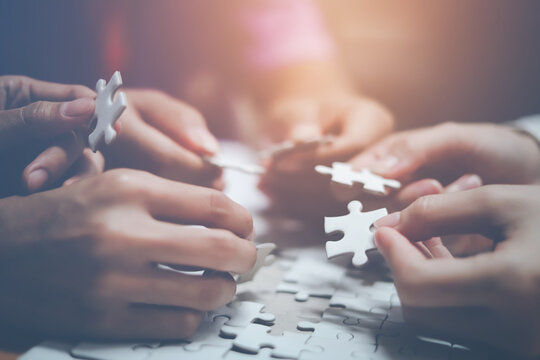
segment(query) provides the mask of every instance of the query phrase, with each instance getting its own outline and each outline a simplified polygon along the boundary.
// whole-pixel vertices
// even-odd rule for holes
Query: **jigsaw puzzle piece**
[[[270,327],[253,323],[244,328],[227,326],[223,326],[222,332],[225,336],[234,337],[233,343],[235,347],[248,352],[254,353],[258,353],[259,349],[266,347],[273,348],[271,353],[273,357],[291,358],[297,358],[303,350],[310,350],[316,352],[320,350],[319,348],[306,345],[309,335],[286,331],[280,336],[269,335]]]
[[[69,352],[73,345],[69,344],[56,342],[46,341],[37,346],[34,347],[20,357],[19,356],[19,360],[72,360],[74,359]]]
[[[247,301],[235,301],[221,308],[208,313],[206,314],[209,321],[216,319],[216,317],[223,316],[229,319],[224,323],[229,326],[240,327],[245,327],[257,320],[266,323],[271,323],[275,321],[275,316],[272,314],[262,312],[265,306],[259,303]]]
[[[356,325],[347,325],[344,321],[346,318],[340,314],[330,310],[324,311],[321,321],[317,323],[303,321],[298,324],[298,329],[301,330],[313,331],[312,336],[315,337],[321,337],[341,341],[351,341],[355,343],[375,345],[379,329],[363,327]]]
[[[375,353],[376,346],[372,345],[363,345],[358,343],[337,341],[332,339],[317,337],[311,337],[306,344],[318,347],[323,351],[318,352],[306,351],[302,351],[299,358],[301,360],[319,360],[338,359],[340,360],[357,359],[376,360]]]
[[[275,260],[275,256],[269,254],[277,247],[274,243],[264,243],[256,245],[257,252],[257,256],[255,264],[251,270],[243,274],[238,275],[237,282],[238,284],[250,281],[253,279],[261,267],[266,266],[270,266]]]
[[[211,345],[221,347],[232,347],[232,340],[219,337],[222,326],[229,320],[228,317],[218,316],[211,319],[206,319],[202,321],[196,333],[186,340],[190,342],[183,347],[189,351],[198,351],[204,345]]]
[[[149,355],[153,348],[159,344],[156,344],[124,343],[105,343],[83,342],[73,347],[70,352],[73,357],[91,360],[122,360],[126,359],[139,360],[145,360]]]
[[[348,205],[349,214],[343,216],[333,217],[325,217],[325,232],[328,234],[339,232],[343,233],[343,237],[337,241],[326,241],[326,248],[327,255],[330,259],[340,255],[354,253],[352,260],[353,265],[357,267],[364,265],[368,259],[366,252],[367,250],[375,247],[373,238],[374,236],[370,228],[374,222],[387,214],[387,210],[383,208],[369,212],[362,212],[362,206],[361,202],[355,200],[350,202]]]
[[[248,174],[260,175],[265,173],[267,171],[263,166],[255,164],[248,164],[237,161],[231,159],[225,158],[219,155],[214,156],[204,156],[203,160],[211,164],[220,168],[225,168],[242,172]]]
[[[95,110],[93,122],[95,123],[95,127],[88,137],[90,148],[95,152],[100,144],[104,143],[108,145],[112,143],[116,137],[116,132],[114,129],[114,125],[127,106],[127,97],[122,91],[115,94],[122,84],[122,79],[119,71],[116,71],[112,76],[108,84],[103,78],[97,81],[96,88],[97,96],[95,102]]]
[[[325,282],[333,285],[334,286],[338,286],[344,276],[346,269],[339,265],[313,260],[309,258],[301,258],[294,263],[292,267],[288,270],[283,279],[287,282],[292,283],[308,284]]]
[[[248,354],[232,350],[231,350],[225,355],[224,359],[227,360],[265,360],[273,358],[271,357],[272,349],[266,348],[264,348],[259,350],[260,351],[256,354]]]
[[[387,179],[373,173],[367,169],[362,169],[357,175],[354,180],[363,184],[363,189],[370,192],[381,195],[385,195],[387,192],[386,187],[397,189],[401,188],[401,184],[399,181],[391,179]]]
[[[207,345],[203,345],[196,351],[189,351],[184,348],[183,344],[176,344],[174,345],[167,345],[154,349],[146,360],[176,360],[180,359],[185,360],[199,360],[220,359],[229,351],[230,347]],[[126,358],[126,360],[131,360],[130,358]]]
[[[323,284],[313,284],[311,285],[282,282],[276,287],[276,292],[295,294],[295,300],[299,302],[303,302],[307,301],[310,296],[314,297],[331,298],[335,291],[336,291],[334,287]]]
[[[353,186],[354,180],[358,177],[358,173],[353,170],[351,165],[346,163],[334,162],[331,168],[324,165],[317,165],[314,170],[320,174],[331,175],[331,180],[336,183],[349,186]]]

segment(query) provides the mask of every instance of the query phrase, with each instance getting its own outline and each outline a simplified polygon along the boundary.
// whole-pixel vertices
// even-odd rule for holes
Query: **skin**
[[[322,197],[318,203],[312,204],[310,200],[328,191],[328,181],[313,171],[316,164],[329,164],[334,161],[347,161],[366,148],[391,132],[394,122],[392,114],[382,105],[357,93],[348,83],[338,64],[333,61],[326,62],[312,62],[293,66],[277,71],[267,78],[258,79],[264,92],[260,94],[264,117],[263,128],[270,139],[277,142],[288,140],[296,141],[309,140],[324,135],[332,135],[335,139],[329,144],[303,151],[298,151],[274,158],[267,164],[268,171],[261,181],[261,188],[272,197],[276,204],[283,203],[285,209],[306,203],[298,212],[308,212],[333,200]]]
[[[490,185],[467,191],[422,197],[399,213],[395,213],[377,221],[376,244],[391,268],[399,295],[403,304],[406,319],[414,323],[465,338],[480,340],[516,353],[532,356],[540,355],[540,291],[539,282],[540,276],[538,230],[538,219],[540,215],[540,186]],[[494,250],[464,258],[454,258],[440,240],[440,236],[453,234],[479,234],[494,241]],[[422,246],[418,246],[420,241],[424,241]]]
[[[41,81],[22,76],[0,76],[0,150],[3,156],[0,160],[5,168],[16,170],[11,172],[22,180],[23,192],[35,192],[54,185],[60,180],[75,176],[95,174],[103,169],[103,160],[101,155],[84,151],[88,124],[94,112],[95,106],[95,92],[83,86],[59,84]],[[10,188],[6,193],[18,192],[19,179],[17,179],[14,186],[4,185],[4,189]],[[7,179],[2,180],[10,184]]]
[[[215,154],[219,149],[218,143],[214,136],[210,133],[202,116],[196,109],[164,93],[153,90],[125,90],[128,100],[128,107],[120,118],[120,129],[116,142],[103,149],[107,162],[107,168],[118,168],[125,167],[148,171],[168,179],[221,189],[223,185],[220,169],[203,161],[201,156]]]
[[[0,200],[0,287],[0,316],[4,327],[17,326],[44,336],[97,338],[110,340],[129,339],[174,339],[189,336],[196,330],[204,312],[222,306],[231,300],[235,293],[235,283],[228,272],[243,273],[250,269],[256,260],[256,249],[251,241],[253,226],[250,214],[219,191],[171,181],[138,170],[113,170],[60,188],[23,197],[9,197]],[[165,264],[189,271],[204,269],[204,275],[184,274],[158,269],[155,264]],[[194,227],[186,224],[204,225],[208,228]]]
[[[528,184],[537,183],[540,177],[540,147],[532,137],[508,127],[494,124],[468,124],[446,123],[437,126],[393,134],[382,140],[354,158],[349,162],[356,168],[367,167],[385,177],[398,179],[409,182],[417,179],[429,177],[436,179],[445,185],[466,173],[473,173],[479,175],[485,184]]]

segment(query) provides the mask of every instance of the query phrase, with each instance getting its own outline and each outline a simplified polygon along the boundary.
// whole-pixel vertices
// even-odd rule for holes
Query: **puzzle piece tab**
[[[362,213],[362,203],[358,201],[351,201],[348,205],[349,214],[343,216],[333,217],[325,217],[325,232],[328,234],[335,232],[342,232],[343,236],[341,240],[335,241],[326,241],[326,250],[328,258],[332,258],[343,254],[354,253],[352,260],[353,265],[357,267],[364,265],[368,259],[365,251],[374,247],[373,234],[370,229],[371,226],[376,220],[388,214],[385,208],[369,212]]]
[[[353,186],[355,182],[363,184],[363,189],[366,191],[381,195],[385,195],[387,191],[385,187],[388,187],[397,189],[401,187],[401,183],[397,180],[387,179],[373,173],[367,169],[363,169],[360,171],[355,171],[349,163],[334,162],[331,168],[323,165],[318,165],[314,168],[318,173],[332,176],[332,181],[338,183],[349,186]]]
[[[115,123],[127,106],[127,100],[126,96],[122,91],[115,94],[122,84],[122,79],[119,71],[116,71],[112,76],[108,84],[104,79],[97,80],[96,89],[97,95],[95,103],[95,111],[93,120],[95,127],[88,137],[90,147],[95,153],[100,144],[104,143],[108,145],[113,142],[117,135],[114,126]]]
[[[206,317],[208,321],[212,321],[218,317],[223,316],[229,318],[225,323],[226,325],[236,327],[246,327],[253,322],[257,320],[266,323],[271,323],[276,320],[273,314],[262,312],[264,305],[259,303],[247,301],[235,301],[219,309],[209,312]]]
[[[269,254],[276,248],[276,245],[272,243],[264,243],[256,245],[257,252],[257,256],[256,261],[252,269],[247,272],[243,274],[238,275],[237,282],[238,284],[250,281],[253,279],[261,267],[271,265],[275,260],[275,256]]]

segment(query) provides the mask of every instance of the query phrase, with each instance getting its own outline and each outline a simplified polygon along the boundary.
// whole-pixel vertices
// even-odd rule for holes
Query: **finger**
[[[393,126],[393,119],[390,113],[370,101],[363,101],[348,108],[344,114],[337,114],[336,119],[332,122],[328,122],[330,127],[325,127],[324,131],[330,133],[338,133],[337,138],[327,146],[319,147],[317,154],[319,158],[324,161],[348,160],[353,156],[390,132]]]
[[[434,258],[453,258],[452,254],[451,253],[446,247],[443,243],[441,238],[439,237],[434,237],[423,242],[423,243]]]
[[[501,273],[494,254],[484,254],[464,259],[452,259],[448,258],[428,260],[421,253],[408,239],[394,229],[390,228],[379,228],[375,235],[377,247],[388,263],[393,273],[400,296],[405,304],[412,304],[416,306],[470,306],[484,304],[495,296],[497,291],[496,280]]]
[[[130,117],[139,116],[131,112],[126,112],[125,123],[129,122],[130,126],[124,126],[123,131],[119,133],[115,142],[104,150],[109,166],[116,167],[126,167],[145,170],[166,178],[206,186],[210,185],[222,174],[220,169],[207,163],[198,155],[184,148],[155,128],[146,123]]]
[[[281,101],[276,104],[270,109],[267,121],[268,127],[268,132],[273,139],[279,141],[287,140],[298,141],[310,140],[321,135],[321,131],[319,123],[319,108],[318,104],[308,99],[293,99],[291,100]]]
[[[498,222],[498,217],[503,215],[499,213],[499,204],[497,204],[497,193],[489,190],[493,188],[484,187],[477,189],[453,193],[425,196],[415,201],[400,213],[392,214],[376,222],[376,226],[391,226],[413,241],[421,241],[436,236],[456,234],[482,234],[491,238],[500,238],[502,223]]]
[[[194,152],[205,155],[213,155],[219,151],[219,145],[217,140],[210,132],[202,115],[195,109],[163,93],[155,91],[130,91],[128,96],[142,116],[146,122],[154,126],[172,139]]]
[[[68,84],[61,84],[33,79],[25,76],[2,76],[0,79],[0,109],[4,109],[21,107],[37,100],[50,101],[68,101],[86,97],[94,99],[96,95],[94,91],[85,86]]]
[[[473,174],[464,175],[449,185],[445,188],[445,192],[449,193],[450,192],[454,192],[468,190],[476,188],[482,186],[482,180],[479,175]]]
[[[403,188],[396,196],[397,202],[403,206],[407,206],[422,196],[438,194],[442,193],[444,191],[442,186],[437,180],[433,179],[424,179],[410,184]]]
[[[213,228],[227,229],[241,237],[246,238],[253,232],[253,219],[247,210],[230,199],[224,194],[218,191],[155,177],[152,183],[153,189],[147,193],[146,199],[151,213],[155,218],[205,226]]]
[[[375,172],[383,176],[393,178],[404,178],[412,175],[415,171],[424,166],[450,160],[459,156],[460,154],[467,153],[468,149],[457,141],[456,131],[460,131],[454,126],[448,125],[442,125],[429,128],[399,133],[385,139],[363,153],[353,161],[353,165],[368,167]]]
[[[229,231],[221,229],[208,229],[161,222],[148,226],[152,229],[151,244],[146,237],[132,246],[139,246],[141,256],[155,263],[177,265],[195,266],[219,271],[239,273],[243,273],[251,269],[256,259],[256,249],[253,243],[237,236]]]
[[[138,303],[184,307],[202,311],[209,311],[220,307],[231,301],[235,294],[236,288],[236,283],[230,274],[215,272],[203,275],[191,275],[156,269],[152,269],[150,273],[143,276],[130,277],[123,275],[119,275],[110,279],[106,287],[115,293],[115,295],[133,302]]]
[[[83,151],[82,155],[75,164],[74,175],[65,181],[64,180],[63,186],[68,186],[86,178],[94,176],[103,172],[104,168],[104,159],[102,154],[98,152],[95,153],[86,147]]]
[[[53,184],[61,178],[81,155],[85,145],[85,139],[81,136],[81,132],[76,132],[72,131],[58,138],[56,144],[48,148],[40,154],[24,169],[22,177],[24,183],[29,192],[35,192],[42,189],[48,185]]]
[[[59,135],[68,131],[73,130],[88,123],[92,117],[94,112],[95,106],[94,100],[87,98],[83,98],[68,102],[58,103],[41,101],[32,103],[24,107],[5,111],[0,113],[0,144],[6,147],[23,140],[31,138],[47,138],[53,136]]]
[[[130,305],[122,304],[114,307],[109,306],[106,311],[102,312],[101,316],[93,321],[96,325],[92,325],[90,336],[102,339],[112,338],[121,340],[125,339],[131,341],[135,339],[148,340],[154,339],[158,340],[173,339],[179,339],[188,337],[195,333],[204,316],[202,312],[192,309],[174,307],[156,306],[141,304],[136,304]]]

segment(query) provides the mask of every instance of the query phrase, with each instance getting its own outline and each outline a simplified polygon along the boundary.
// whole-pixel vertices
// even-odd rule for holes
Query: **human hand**
[[[169,339],[187,337],[195,331],[204,311],[214,309],[229,302],[235,293],[235,282],[228,272],[243,273],[251,268],[256,258],[256,248],[248,239],[252,237],[253,227],[250,214],[219,191],[171,181],[140,171],[123,169],[110,171],[61,188],[24,197],[12,197],[0,200],[0,288],[0,316],[3,326],[17,326],[49,336],[87,337],[113,339]],[[157,263],[192,270],[205,269],[204,275],[183,274],[157,268]]]
[[[113,168],[124,167],[145,170],[169,179],[200,185],[218,188],[224,187],[220,178],[221,170],[203,161],[200,155],[212,155],[219,150],[218,142],[208,130],[202,116],[193,108],[163,93],[152,90],[133,90],[125,90],[128,100],[128,107],[119,120],[121,129],[115,142],[103,150],[107,161],[107,168]]]
[[[491,185],[467,191],[423,197],[401,212],[391,214],[377,221],[375,238],[377,246],[391,268],[406,319],[415,323],[466,338],[480,340],[511,351],[534,355],[540,354],[540,289],[537,282],[540,277],[540,267],[537,256],[540,250],[538,239],[538,219],[540,215],[540,186]],[[440,241],[439,236],[451,234],[480,234],[494,242],[493,251],[465,258],[453,258]]]
[[[296,98],[277,101],[270,111],[270,123],[274,139],[309,140],[318,136],[332,134],[335,138],[330,144],[319,146],[318,148],[292,152],[274,159],[268,164],[268,171],[261,181],[261,187],[273,200],[277,204],[283,203],[287,209],[297,205],[302,205],[298,212],[311,211],[322,208],[321,204],[328,205],[336,200],[331,196],[321,196],[329,192],[328,179],[321,176],[314,171],[315,165],[329,163],[333,161],[346,161],[359,152],[391,131],[393,124],[393,119],[390,113],[376,102],[347,94],[340,96],[313,97],[308,99]]]
[[[0,76],[0,152],[0,163],[4,171],[2,180],[4,191],[8,188],[19,188],[21,174],[24,186],[28,192],[35,192],[51,185],[64,178],[76,162],[90,164],[81,158],[86,142],[86,127],[93,115],[95,106],[94,102],[95,92],[83,86],[59,84],[41,81],[22,76]],[[94,160],[100,156],[87,154],[85,158]],[[94,171],[100,171],[95,166]]]
[[[527,184],[536,183],[540,178],[540,148],[535,140],[528,135],[520,133],[509,127],[491,124],[465,124],[447,123],[433,127],[397,133],[389,136],[359,155],[349,162],[356,168],[367,167],[383,176],[408,181],[429,177],[446,184],[465,174],[472,173],[479,175],[485,184]]]

